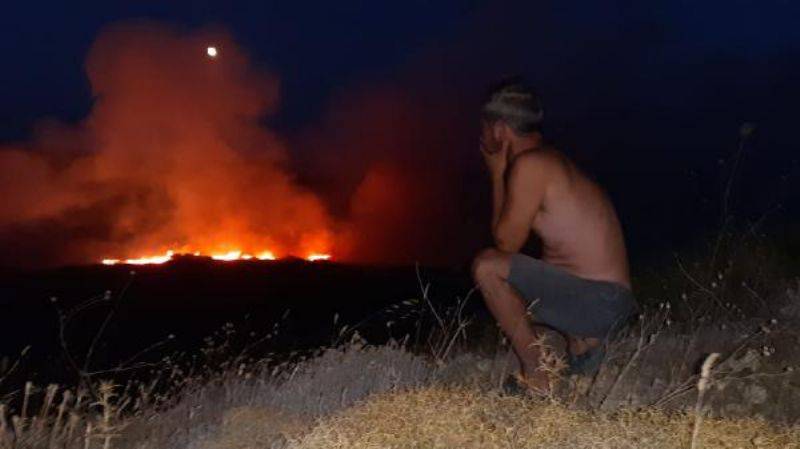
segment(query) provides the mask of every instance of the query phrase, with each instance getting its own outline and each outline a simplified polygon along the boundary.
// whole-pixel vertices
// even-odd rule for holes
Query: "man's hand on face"
[[[481,141],[480,149],[492,177],[503,177],[507,168],[508,152],[507,148],[500,146],[497,148],[491,148]]]

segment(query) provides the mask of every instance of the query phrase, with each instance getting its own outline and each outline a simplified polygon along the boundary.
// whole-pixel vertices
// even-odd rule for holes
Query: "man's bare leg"
[[[537,388],[546,389],[548,385],[547,374],[538,369],[540,365],[540,349],[534,344],[541,334],[541,330],[532,324],[529,318],[529,314],[522,299],[514,289],[508,284],[507,280],[510,270],[510,255],[494,249],[488,249],[480,253],[476,258],[473,265],[473,276],[483,296],[488,308],[511,343],[513,349],[519,360],[522,373],[528,383]]]

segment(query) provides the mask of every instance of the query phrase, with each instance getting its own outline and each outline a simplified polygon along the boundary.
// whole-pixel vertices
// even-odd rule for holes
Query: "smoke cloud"
[[[481,184],[480,192],[485,190],[483,173],[475,173],[479,156],[473,128],[465,127],[472,107],[460,107],[456,98],[447,96],[448,91],[429,84],[426,89],[409,77],[389,84],[345,88],[333,98],[324,117],[304,133],[298,144],[306,159],[302,164],[302,172],[323,196],[332,211],[342,222],[342,236],[336,253],[348,259],[362,262],[404,264],[418,262],[441,265],[469,261],[472,254],[479,249],[485,219],[478,222],[473,218],[484,204],[476,204],[475,189],[463,188],[469,184]]]
[[[35,265],[95,262],[103,257],[133,257],[175,249],[211,253],[237,249],[254,253],[267,249],[279,256],[329,251],[333,245],[335,226],[320,198],[295,182],[285,144],[260,122],[278,108],[280,83],[274,75],[254,68],[246,55],[226,33],[218,31],[181,32],[154,23],[128,23],[111,27],[100,34],[87,57],[86,68],[95,104],[85,121],[75,126],[43,124],[32,141],[0,148],[0,243],[3,265]],[[210,59],[206,54],[207,45],[217,46],[219,57]]]

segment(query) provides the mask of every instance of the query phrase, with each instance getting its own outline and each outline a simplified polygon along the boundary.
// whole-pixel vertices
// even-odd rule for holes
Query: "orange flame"
[[[222,253],[216,253],[206,254],[199,251],[188,252],[169,250],[160,255],[142,256],[137,258],[121,259],[104,259],[100,262],[104,265],[142,265],[163,264],[172,260],[176,255],[191,255],[197,257],[207,257],[219,261],[235,261],[250,260],[273,261],[278,259],[272,251],[262,251],[254,255],[237,250],[233,250]],[[311,262],[320,261],[332,260],[332,255],[323,253],[310,253],[304,259]]]
[[[174,252],[170,250],[162,255],[150,256],[145,256],[137,258],[120,260],[121,259],[103,259],[101,264],[107,265],[126,264],[135,265],[158,264],[164,263],[172,259]]]

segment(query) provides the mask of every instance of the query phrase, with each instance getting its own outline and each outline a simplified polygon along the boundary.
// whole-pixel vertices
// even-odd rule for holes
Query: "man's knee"
[[[472,265],[472,275],[474,280],[479,286],[489,280],[493,280],[498,278],[503,279],[507,277],[510,266],[510,255],[494,248],[489,248],[481,251],[475,258]]]

